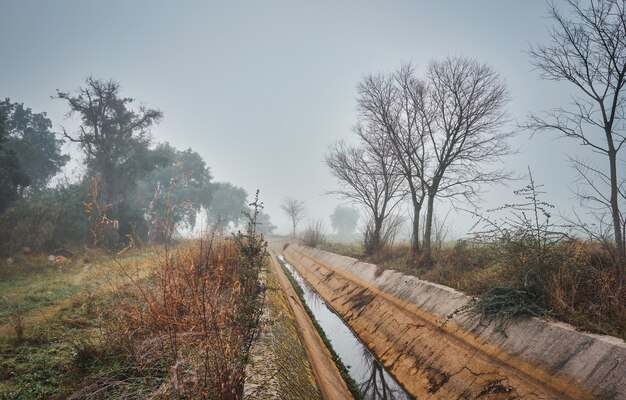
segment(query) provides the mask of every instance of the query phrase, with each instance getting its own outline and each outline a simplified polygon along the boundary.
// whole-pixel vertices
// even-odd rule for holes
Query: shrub
[[[326,242],[326,230],[323,221],[319,220],[314,220],[308,225],[302,233],[300,241],[303,244],[310,247],[318,247]]]
[[[233,399],[241,397],[250,347],[257,333],[262,308],[264,288],[259,279],[259,273],[266,260],[266,243],[261,235],[256,234],[255,221],[261,204],[255,201],[247,230],[228,237],[212,234],[188,247],[171,250],[167,247],[163,262],[146,283],[133,281],[134,295],[130,299],[125,292],[112,310],[113,322],[106,328],[114,347],[122,348],[132,362],[131,378],[106,379],[108,396],[131,391],[146,397]],[[83,390],[73,398],[87,397],[88,390]]]
[[[67,246],[73,247],[82,245],[87,232],[88,224],[88,219],[84,212],[83,204],[87,198],[88,190],[82,185],[73,184],[69,185],[60,185],[54,188],[44,190],[33,197],[20,200],[0,215],[0,254],[5,255],[14,254],[24,247],[28,247],[34,251],[51,251],[57,248]]]
[[[536,185],[530,173],[529,185],[513,192],[524,199],[521,203],[507,204],[489,212],[507,211],[506,216],[495,219],[475,213],[479,220],[474,227],[474,239],[486,246],[490,247],[494,250],[495,261],[500,267],[505,278],[502,286],[492,287],[472,305],[472,309],[485,315],[499,317],[510,317],[521,314],[544,315],[547,311],[545,307],[545,296],[549,291],[549,278],[563,255],[556,251],[556,244],[566,236],[557,231],[551,221],[550,209],[554,207],[541,199],[541,185]]]
[[[626,288],[620,284],[619,275],[613,265],[610,249],[606,249],[601,243],[570,238],[551,222],[550,205],[540,199],[542,193],[530,175],[530,184],[514,193],[525,198],[523,202],[504,206],[493,211],[508,211],[507,215],[498,220],[478,215],[480,228],[475,234],[475,238],[486,254],[492,254],[491,263],[498,267],[497,278],[491,285],[487,285],[477,300],[470,304],[466,311],[475,312],[500,319],[499,328],[503,328],[509,318],[519,315],[554,315],[560,319],[586,329],[623,337],[626,330]]]
[[[375,221],[371,218],[367,220],[363,228],[361,246],[362,244],[363,252],[368,256],[374,256],[378,259],[382,259],[385,253],[392,248],[399,228],[401,227],[405,220],[404,216],[397,214],[389,214],[382,222],[379,232],[376,232],[375,225]]]

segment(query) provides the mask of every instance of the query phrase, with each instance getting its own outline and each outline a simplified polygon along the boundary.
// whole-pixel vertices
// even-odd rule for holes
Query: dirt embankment
[[[470,299],[460,292],[392,271],[379,271],[376,266],[323,251],[292,245],[283,252],[286,258],[336,310],[398,380],[415,398],[448,399],[452,398],[471,399],[626,399],[626,345],[622,340],[577,332],[564,324],[556,324],[533,318],[522,319],[510,324],[504,334],[495,330],[492,324],[454,312]]]
[[[287,295],[283,290],[273,268],[268,268],[263,275],[266,285],[265,304],[260,333],[253,346],[249,363],[247,367],[244,394],[245,399],[266,400],[280,399],[285,400],[319,400],[321,396],[312,367],[309,362],[307,353],[300,339],[299,328],[289,304]]]
[[[353,398],[339,371],[333,361],[330,353],[326,347],[309,317],[300,300],[276,259],[274,254],[270,254],[272,271],[284,293],[293,314],[301,340],[314,373],[318,386],[323,398],[331,400],[342,399],[351,399]]]

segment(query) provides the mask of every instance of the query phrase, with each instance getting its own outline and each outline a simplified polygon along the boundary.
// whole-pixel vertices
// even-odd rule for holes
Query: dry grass
[[[61,398],[67,399],[188,398],[232,399],[241,397],[249,348],[256,333],[263,297],[263,288],[258,281],[258,272],[265,259],[263,239],[242,234],[235,237],[221,238],[217,237],[174,248],[165,256],[162,251],[146,255],[132,250],[118,258],[100,258],[87,265],[81,260],[58,266],[36,258],[17,260],[0,285],[0,299],[18,312],[4,314],[0,347],[0,399]]]
[[[264,261],[264,248],[258,247],[261,242],[253,242],[259,251],[253,253],[244,245],[250,241],[244,235],[238,239],[213,237],[209,240],[202,240],[183,248],[177,248],[165,255],[161,264],[147,279],[138,280],[128,277],[132,284],[117,294],[118,300],[111,305],[104,329],[109,340],[112,351],[117,351],[121,358],[128,359],[129,367],[120,374],[95,377],[71,399],[124,397],[232,399],[241,398],[249,349],[256,333],[261,309],[263,289],[258,280],[258,273]]]
[[[568,240],[549,246],[541,270],[533,272],[541,283],[533,288],[531,310],[540,310],[533,307],[538,306],[549,317],[570,323],[583,330],[610,335],[626,339],[626,285],[620,285],[617,270],[613,265],[611,255],[598,243]],[[359,249],[358,244],[334,243],[325,246],[326,250],[376,264],[386,269],[393,269],[430,281],[452,287],[472,295],[479,296],[501,288],[519,289],[519,282],[529,270],[521,264],[533,259],[533,255],[520,256],[518,260],[511,261],[510,252],[504,251],[501,244],[493,243],[489,244],[464,241],[457,241],[433,252],[436,263],[433,268],[419,269],[408,267],[409,245],[403,242],[375,258],[368,258]],[[524,255],[527,249],[521,249],[519,254]],[[523,306],[519,311],[526,311]]]
[[[139,279],[148,275],[158,262],[150,248],[146,252],[130,251],[118,260],[119,265],[102,254],[89,254],[89,264],[85,264],[85,259],[70,260],[61,264],[48,261],[46,257],[26,256],[16,258],[13,264],[0,266],[5,269],[0,281],[0,399],[28,399],[39,398],[66,399],[87,376],[111,374],[119,371],[124,360],[110,346],[108,339],[101,329],[101,323],[108,315],[105,310],[112,299],[112,290],[118,290],[129,282],[119,266]]]

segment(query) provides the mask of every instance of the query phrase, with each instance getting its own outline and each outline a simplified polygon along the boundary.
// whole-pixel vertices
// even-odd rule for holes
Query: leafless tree
[[[369,255],[379,252],[385,244],[382,235],[385,221],[393,214],[394,210],[404,196],[403,181],[401,176],[395,172],[397,164],[390,147],[384,140],[384,136],[370,132],[366,134],[367,130],[376,129],[376,127],[357,125],[354,130],[362,133],[364,137],[368,137],[370,141],[362,141],[360,146],[349,146],[341,141],[331,146],[325,161],[331,172],[337,179],[343,189],[333,192],[347,199],[364,206],[368,214],[368,219],[371,223],[368,244],[365,249]]]
[[[405,179],[409,197],[411,201],[413,218],[412,230],[411,255],[415,256],[419,254],[420,248],[420,215],[426,196],[424,181],[424,173],[427,162],[427,153],[424,145],[426,139],[424,126],[430,123],[430,116],[424,103],[426,96],[426,88],[423,82],[417,79],[410,64],[404,64],[395,73],[386,75],[382,74],[366,76],[358,86],[358,106],[361,118],[370,124],[380,127],[378,131],[386,135],[398,164],[398,171]],[[357,131],[363,140],[369,140],[363,131]]]
[[[551,31],[551,44],[531,47],[530,52],[533,63],[541,73],[541,77],[548,80],[569,82],[576,88],[570,108],[556,108],[542,116],[531,115],[527,127],[536,132],[549,130],[558,132],[564,136],[577,140],[592,151],[605,157],[607,163],[604,168],[598,168],[587,162],[578,159],[572,164],[591,190],[587,192],[586,200],[602,205],[610,212],[612,223],[617,265],[623,281],[626,262],[624,230],[624,216],[620,208],[620,203],[626,201],[624,179],[620,172],[624,170],[618,167],[619,153],[626,141],[624,86],[626,82],[626,0],[595,0],[585,1],[583,6],[579,0],[565,0],[566,11],[559,10],[556,3],[549,4],[549,16],[555,23]]]
[[[306,214],[306,210],[304,202],[290,197],[286,197],[280,207],[288,215],[291,220],[292,224],[292,235],[295,239],[297,225],[303,220]]]
[[[485,169],[486,165],[497,161],[511,151],[506,140],[514,132],[502,130],[508,121],[505,107],[509,97],[504,83],[492,68],[475,60],[459,57],[452,57],[443,60],[430,62],[425,78],[418,78],[410,64],[402,65],[394,74],[366,76],[358,87],[358,101],[360,118],[379,128],[373,133],[382,133],[392,149],[398,165],[397,171],[404,177],[413,207],[413,235],[411,252],[415,255],[420,254],[420,265],[432,264],[431,241],[435,199],[439,197],[451,198],[460,197],[470,200],[476,197],[481,184],[497,182],[510,176],[504,169]],[[420,247],[420,214],[425,202],[426,206],[423,241]]]
[[[424,173],[427,198],[427,203],[422,250],[420,263],[424,265],[432,264],[431,241],[434,211],[434,202],[437,197],[452,198],[461,197],[470,201],[478,195],[482,184],[493,184],[510,178],[510,173],[501,168],[486,168],[512,152],[507,140],[515,131],[505,129],[508,119],[505,108],[508,102],[508,95],[505,83],[491,67],[476,60],[462,57],[450,57],[440,61],[434,61],[429,64],[426,76],[427,91],[423,113],[429,116],[425,125],[427,140],[427,151],[429,155],[429,161]]]

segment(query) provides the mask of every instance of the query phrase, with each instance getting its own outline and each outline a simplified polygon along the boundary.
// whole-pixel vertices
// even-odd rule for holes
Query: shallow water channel
[[[304,294],[304,299],[318,323],[331,343],[334,350],[348,369],[351,377],[357,382],[366,399],[382,399],[386,400],[399,399],[412,399],[382,365],[346,324],[331,308],[326,302],[298,272],[295,268],[285,261],[282,255],[278,255],[280,259],[300,286]]]

